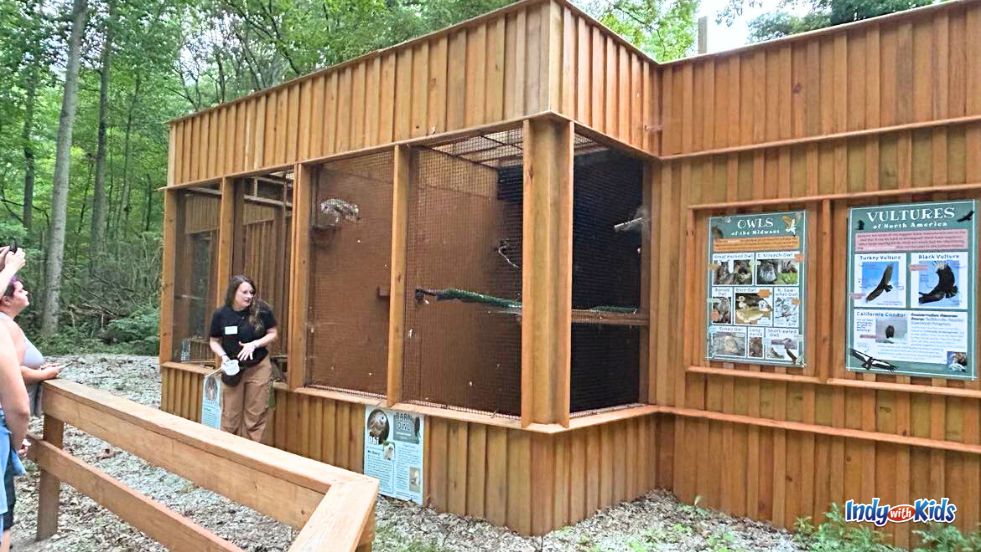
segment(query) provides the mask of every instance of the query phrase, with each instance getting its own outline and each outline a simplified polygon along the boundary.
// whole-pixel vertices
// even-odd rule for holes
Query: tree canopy
[[[659,61],[668,61],[684,57],[692,53],[696,35],[696,26],[695,15],[699,5],[699,0],[596,0],[581,2],[584,10],[605,25]]]
[[[932,4],[937,0],[780,0],[778,9],[757,17],[749,22],[749,40],[754,43],[851,22]],[[741,16],[745,6],[761,6],[761,0],[730,0],[729,4],[718,16],[719,21],[731,24],[735,18]]]

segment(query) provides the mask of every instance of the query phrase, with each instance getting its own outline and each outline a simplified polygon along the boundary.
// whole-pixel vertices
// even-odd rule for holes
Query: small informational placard
[[[221,430],[222,397],[220,381],[220,371],[217,371],[204,378],[202,394],[201,424]]]
[[[364,474],[379,479],[379,490],[381,494],[398,499],[409,500],[421,505],[423,501],[423,464],[425,417],[418,414],[389,410],[367,405],[365,413],[364,458]]]
[[[710,217],[707,333],[707,358],[712,360],[797,367],[804,367],[804,340],[806,285],[805,276],[806,214],[803,210],[786,212]]]
[[[975,379],[975,256],[977,225],[975,215],[976,201],[967,200],[851,208],[849,220],[847,339],[846,364],[849,370],[932,377]]]

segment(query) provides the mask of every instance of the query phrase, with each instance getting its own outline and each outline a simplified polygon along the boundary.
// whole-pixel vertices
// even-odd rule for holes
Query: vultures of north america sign
[[[975,379],[975,263],[976,233],[975,200],[851,208],[849,226],[846,366],[849,370],[931,377]]]

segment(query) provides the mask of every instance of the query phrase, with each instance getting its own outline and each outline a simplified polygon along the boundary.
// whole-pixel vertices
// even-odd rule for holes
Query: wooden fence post
[[[60,480],[53,475],[42,469],[41,471],[38,495],[38,511],[36,540],[40,541],[49,538],[57,532],[60,500]],[[43,440],[58,448],[63,448],[64,422],[49,415],[44,415]]]

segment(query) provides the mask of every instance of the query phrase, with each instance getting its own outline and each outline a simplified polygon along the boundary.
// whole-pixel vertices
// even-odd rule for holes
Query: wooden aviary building
[[[789,527],[801,516],[819,516],[833,502],[950,497],[958,505],[957,525],[972,529],[981,519],[981,383],[856,372],[845,370],[846,220],[850,206],[981,196],[981,2],[960,0],[726,52],[660,65],[563,0],[526,0],[472,20],[172,122],[161,316],[162,408],[197,420],[202,377],[211,361],[205,326],[230,274],[249,271],[285,326],[275,355],[286,368],[287,382],[278,385],[270,440],[275,446],[351,470],[362,470],[365,404],[426,414],[425,498],[439,510],[475,516],[538,535],[655,488],[669,489],[685,500]],[[709,216],[794,209],[807,211],[807,343],[804,369],[705,361],[706,248]],[[912,525],[889,526],[897,544],[910,544]]]

